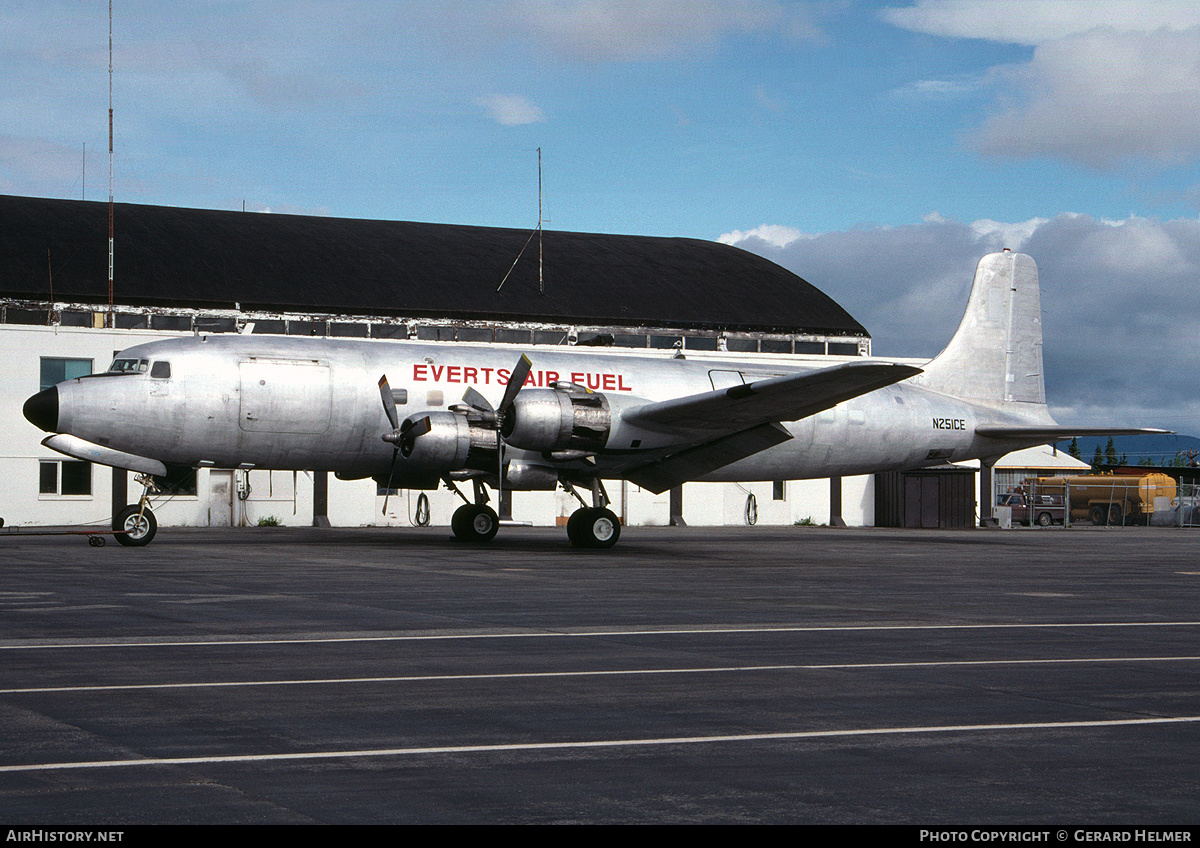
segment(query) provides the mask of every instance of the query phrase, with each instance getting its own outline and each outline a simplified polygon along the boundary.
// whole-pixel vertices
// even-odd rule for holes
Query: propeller
[[[522,354],[517,364],[511,372],[500,406],[495,412],[496,420],[498,467],[497,490],[497,504],[499,508],[502,501],[502,490],[504,474],[504,461],[505,445],[503,431],[506,417],[511,411],[517,395],[523,388],[532,366],[532,362],[526,354]]]
[[[497,435],[498,471],[497,488],[497,499],[502,496],[505,443],[502,431],[506,417],[511,411],[517,395],[523,387],[532,368],[532,361],[523,353],[512,371],[499,407],[495,409],[482,394],[472,387],[468,387],[463,398],[464,403],[474,412],[480,423],[495,428]],[[407,419],[400,424],[396,405],[385,374],[379,381],[380,395],[392,432],[382,435],[383,440],[394,444],[393,455],[388,474],[388,482],[384,505],[385,513],[399,453],[411,455],[416,439],[432,430],[430,416],[419,419]]]
[[[475,414],[480,423],[494,427],[497,433],[498,474],[497,481],[497,495],[498,501],[502,495],[505,444],[502,430],[507,416],[511,411],[517,395],[523,387],[533,364],[527,355],[522,354],[510,376],[499,408],[494,408],[484,396],[472,387],[468,387],[463,397],[463,401]]]
[[[385,515],[390,493],[392,480],[400,448],[400,438],[403,434],[400,431],[397,408],[386,375],[382,375],[378,383],[382,401],[388,420],[392,427],[392,432],[383,436],[383,440],[392,442],[394,447],[392,460],[389,470],[383,509]]]

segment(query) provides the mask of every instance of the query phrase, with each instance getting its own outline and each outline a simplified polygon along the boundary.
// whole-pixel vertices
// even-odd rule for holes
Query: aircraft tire
[[[616,515],[607,509],[581,508],[573,513],[568,521],[568,537],[572,545],[576,547],[594,549],[607,549],[615,545],[620,535],[620,522]]]
[[[573,512],[568,518],[567,526],[567,533],[570,544],[575,547],[584,547],[585,543],[580,533],[580,526],[585,517],[585,513],[589,510],[585,507],[581,507]]]
[[[495,511],[485,505],[473,505],[467,504],[457,509],[453,515],[451,524],[455,537],[462,541],[472,543],[481,543],[490,541],[496,535],[499,525],[499,519]]]
[[[143,510],[137,503],[123,508],[113,518],[112,525],[117,542],[123,546],[138,547],[148,545],[153,539],[157,531],[157,521],[153,513],[148,507]]]

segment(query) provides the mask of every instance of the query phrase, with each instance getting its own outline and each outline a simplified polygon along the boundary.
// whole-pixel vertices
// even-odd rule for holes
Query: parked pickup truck
[[[1024,491],[1014,490],[997,496],[997,505],[1011,507],[1012,522],[1030,525],[1035,522],[1041,526],[1049,526],[1054,523],[1062,523],[1066,515],[1061,494],[1039,494],[1032,497]]]

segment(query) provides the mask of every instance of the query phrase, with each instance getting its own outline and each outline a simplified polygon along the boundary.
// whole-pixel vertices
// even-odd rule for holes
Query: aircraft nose
[[[57,432],[59,413],[59,397],[57,387],[50,387],[28,398],[23,407],[23,414],[31,423],[43,430],[52,433]]]

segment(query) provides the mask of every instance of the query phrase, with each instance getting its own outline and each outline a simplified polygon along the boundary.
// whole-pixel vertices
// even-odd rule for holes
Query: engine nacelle
[[[400,447],[405,461],[403,469],[435,472],[441,474],[468,469],[494,472],[497,466],[497,435],[494,429],[472,425],[465,415],[446,410],[410,415],[401,426]],[[427,417],[429,422],[427,431],[422,423]],[[408,435],[410,431],[418,435]]]
[[[573,389],[547,389],[529,388],[519,392],[504,419],[502,430],[506,443],[521,449],[540,452],[568,450],[599,451],[605,447],[611,426],[611,414],[608,400],[603,394]]]

